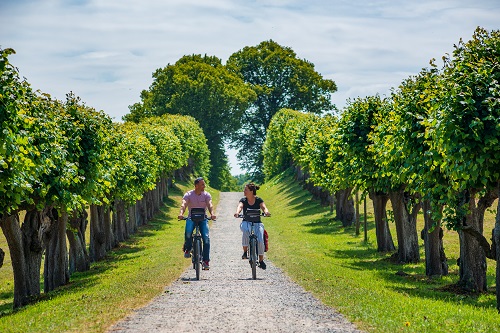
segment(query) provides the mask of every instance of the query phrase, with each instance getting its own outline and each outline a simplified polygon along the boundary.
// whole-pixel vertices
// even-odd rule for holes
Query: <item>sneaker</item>
[[[210,269],[209,262],[210,261],[203,261],[202,264],[203,270],[208,270]]]
[[[242,256],[242,259],[248,259],[248,256],[246,251],[245,251]]]
[[[264,262],[265,261],[260,261],[259,263],[259,267],[264,270],[265,270],[267,266],[266,265]]]
[[[190,251],[184,251],[184,257],[186,258],[190,258],[191,256],[191,255]]]

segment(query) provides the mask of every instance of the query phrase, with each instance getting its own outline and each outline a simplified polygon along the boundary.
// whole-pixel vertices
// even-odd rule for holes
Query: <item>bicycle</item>
[[[255,223],[261,223],[260,216],[267,216],[259,210],[261,209],[247,209],[245,214],[239,214],[238,217],[245,219],[243,220],[251,223],[249,239],[249,245],[248,249],[249,253],[249,261],[252,271],[252,279],[256,280],[257,275],[258,257],[258,239],[255,233]]]
[[[202,236],[201,236],[199,224],[205,220],[210,220],[211,218],[206,216],[204,208],[192,208],[191,210],[190,219],[194,222],[193,238],[191,252],[192,263],[196,273],[196,280],[200,280],[200,278],[202,267],[202,262],[203,258],[202,255],[203,251]],[[183,220],[187,220],[187,217],[184,217]]]

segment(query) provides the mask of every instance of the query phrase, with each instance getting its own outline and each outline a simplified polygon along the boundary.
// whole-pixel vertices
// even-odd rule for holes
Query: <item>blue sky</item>
[[[492,31],[500,28],[500,1],[496,0],[418,0],[373,1],[325,0],[72,0],[0,0],[0,48],[13,48],[18,53],[9,59],[33,87],[62,100],[71,90],[89,106],[107,113],[117,122],[128,112],[128,106],[140,100],[140,92],[152,83],[151,75],[156,69],[174,63],[185,54],[205,54],[217,56],[225,62],[231,54],[247,46],[253,46],[270,39],[293,49],[299,57],[312,62],[320,74],[336,82],[339,90],[331,98],[340,109],[344,106],[347,99],[377,94],[386,95],[406,78],[419,72],[433,58],[440,59],[444,54],[453,52],[453,47],[460,39],[469,40],[478,25]],[[228,155],[235,175],[241,172],[232,150]]]

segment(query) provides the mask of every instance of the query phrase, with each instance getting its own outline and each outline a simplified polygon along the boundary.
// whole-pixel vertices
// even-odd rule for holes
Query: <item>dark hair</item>
[[[194,180],[194,185],[196,185],[201,181],[205,179],[203,177],[199,177]]]
[[[256,194],[256,192],[260,187],[254,184],[254,183],[250,183],[246,185],[247,188],[252,191],[255,196]]]

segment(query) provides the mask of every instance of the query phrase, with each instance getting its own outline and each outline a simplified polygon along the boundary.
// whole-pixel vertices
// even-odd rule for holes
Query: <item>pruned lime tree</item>
[[[42,178],[63,163],[67,153],[63,136],[61,136],[53,110],[62,111],[59,105],[55,105],[48,99],[34,92],[28,82],[19,78],[18,70],[8,62],[8,56],[15,52],[11,49],[0,50],[0,127],[0,224],[8,244],[13,265],[14,281],[14,308],[21,307],[40,294],[40,272],[43,244],[39,233],[43,220],[41,212],[45,207],[45,199],[50,188]],[[20,210],[27,210],[25,221],[20,225],[19,214]],[[60,168],[63,175],[71,167],[66,164],[67,168]],[[59,148],[57,154],[52,146]]]
[[[373,201],[377,243],[377,251],[386,252],[395,250],[394,244],[388,223],[386,208],[389,198],[390,180],[381,170],[376,163],[374,153],[368,149],[373,144],[372,131],[380,119],[379,115],[383,109],[387,107],[388,101],[377,96],[364,97],[353,100],[349,100],[340,117],[337,128],[331,143],[331,150],[335,152],[332,156],[331,163],[336,163],[335,172],[332,176],[335,183],[344,184],[343,188],[355,189],[368,194]]]
[[[303,147],[307,139],[313,132],[315,126],[322,118],[314,114],[297,111],[289,109],[282,109],[274,115],[271,121],[263,148],[263,154],[264,158],[263,169],[267,179],[273,177],[287,169],[293,167],[295,171],[296,179],[304,183],[304,185],[313,195],[321,200],[322,204],[332,204],[332,195],[330,191],[330,184],[317,185],[310,179],[311,177],[309,170],[309,159],[303,157],[309,153],[303,151]]]
[[[461,41],[456,45],[452,57],[444,57],[445,63],[440,84],[441,94],[438,107],[434,108],[426,123],[430,149],[436,152],[433,163],[448,180],[448,189],[442,196],[444,205],[444,220],[449,227],[458,231],[460,240],[459,283],[465,290],[480,291],[487,290],[486,271],[486,256],[498,259],[491,250],[490,246],[483,235],[483,223],[485,211],[498,196],[500,172],[498,167],[500,160],[500,128],[499,124],[500,110],[500,30],[489,32],[479,27],[468,42]],[[498,241],[498,226],[493,240]],[[497,209],[497,227],[500,214]]]
[[[290,109],[282,109],[274,115],[269,125],[268,130],[269,135],[263,145],[262,151],[263,157],[263,169],[267,181],[293,165],[294,159],[295,158],[289,150],[287,145],[287,141],[285,137],[287,128],[287,124],[298,116],[298,112]]]
[[[186,156],[187,163],[185,163],[179,168],[175,170],[176,176],[182,179],[186,179],[193,174],[197,176],[208,177],[211,165],[210,162],[210,151],[208,148],[207,139],[204,135],[200,135],[200,123],[194,117],[187,115],[165,114],[164,115],[145,118],[142,122],[154,124],[160,126],[169,127],[179,139],[181,146],[181,150]]]
[[[436,68],[430,70],[424,69],[417,75],[404,80],[397,89],[392,92],[390,108],[386,108],[381,114],[372,136],[374,143],[370,148],[375,154],[376,161],[382,171],[390,180],[394,191],[391,196],[391,201],[395,214],[395,219],[398,235],[398,258],[400,262],[410,262],[418,260],[418,238],[416,232],[416,215],[421,205],[424,211],[425,226],[421,233],[424,242],[426,266],[426,274],[430,276],[439,276],[448,274],[448,266],[442,242],[443,231],[441,227],[440,219],[435,219],[431,211],[443,209],[440,199],[447,182],[434,166],[435,152],[431,151],[425,136],[425,125],[423,120],[428,118],[430,110],[437,106],[439,90],[437,86],[440,78]]]
[[[313,123],[311,123],[306,137],[300,150],[299,163],[304,166],[308,173],[310,182],[327,190],[333,193],[342,189],[343,184],[334,183],[332,176],[335,174],[336,161],[338,161],[338,156],[335,157],[332,155],[339,152],[331,150],[331,142],[335,133],[338,122],[338,117],[329,115],[322,117],[317,117]]]

